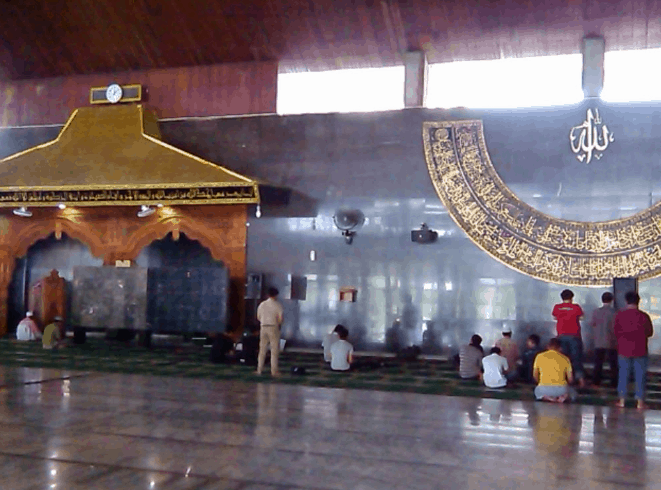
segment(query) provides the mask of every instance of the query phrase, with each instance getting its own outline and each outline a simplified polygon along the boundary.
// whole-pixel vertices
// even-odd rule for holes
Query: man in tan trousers
[[[283,309],[281,305],[277,300],[279,292],[276,288],[269,288],[268,292],[269,298],[258,305],[257,314],[257,318],[260,324],[260,340],[258,360],[257,374],[262,374],[268,345],[270,344],[271,356],[271,374],[279,377],[278,364],[280,333],[280,327],[283,321]]]

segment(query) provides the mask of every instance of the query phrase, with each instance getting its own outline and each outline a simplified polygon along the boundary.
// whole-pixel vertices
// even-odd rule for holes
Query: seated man
[[[574,400],[576,397],[576,392],[569,385],[573,380],[572,367],[569,358],[561,353],[561,345],[559,339],[553,338],[549,342],[547,351],[538,354],[535,359],[533,367],[533,377],[539,383],[534,392],[537,400],[548,401],[558,403],[563,403],[568,399]]]
[[[494,347],[498,347],[501,351],[500,355],[506,358],[508,363],[509,368],[507,374],[508,379],[512,380],[516,378],[518,374],[516,369],[517,363],[520,357],[518,345],[512,338],[512,331],[510,327],[504,327],[502,333],[503,337],[496,342]]]
[[[504,388],[507,384],[507,379],[505,375],[508,369],[508,362],[506,358],[500,355],[502,350],[498,347],[493,347],[490,352],[490,354],[482,359],[482,364],[484,372],[483,379],[485,386],[492,388]]]
[[[233,356],[232,356],[234,349],[234,340],[228,333],[225,332],[218,334],[213,338],[212,347],[210,353],[210,361],[213,363],[229,363]]]
[[[339,325],[338,332],[339,340],[332,344],[330,351],[331,361],[331,369],[334,371],[347,371],[351,368],[351,364],[353,360],[353,345],[346,340],[348,336],[348,330],[343,326]]]
[[[469,344],[461,347],[459,354],[459,374],[462,379],[480,379],[482,366],[483,350],[481,346],[482,338],[478,335],[473,335]]]
[[[60,347],[64,345],[64,341],[61,334],[63,321],[61,317],[57,316],[52,320],[54,321],[45,327],[42,339],[42,344],[44,349],[51,349]]]
[[[522,381],[528,383],[534,383],[535,381],[533,377],[533,367],[536,356],[541,352],[540,343],[540,337],[535,334],[531,334],[526,341],[526,348],[521,357],[521,363],[519,367],[519,376]]]
[[[33,318],[33,312],[28,311],[25,318],[20,321],[17,327],[16,334],[17,340],[26,341],[39,340],[42,336],[42,335]]]
[[[331,362],[331,357],[330,353],[332,345],[339,340],[338,329],[346,327],[338,324],[323,340],[322,345],[324,352],[324,362]]]

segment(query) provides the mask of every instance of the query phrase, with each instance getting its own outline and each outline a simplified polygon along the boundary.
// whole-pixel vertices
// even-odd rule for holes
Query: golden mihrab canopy
[[[259,202],[258,182],[188,153],[161,141],[156,116],[141,105],[117,105],[113,106],[80,108],[73,113],[56,139],[0,160],[0,206],[52,206],[60,203],[77,206],[153,204],[226,204]]]

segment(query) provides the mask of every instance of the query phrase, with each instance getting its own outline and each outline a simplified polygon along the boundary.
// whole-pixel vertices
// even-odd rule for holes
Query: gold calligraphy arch
[[[437,193],[454,221],[479,247],[504,264],[518,271],[536,278],[560,284],[597,287],[611,285],[613,277],[635,277],[647,279],[661,275],[661,202],[629,218],[594,223],[563,220],[541,213],[516,197],[498,176],[487,152],[482,122],[478,120],[423,122],[424,150],[430,176]]]

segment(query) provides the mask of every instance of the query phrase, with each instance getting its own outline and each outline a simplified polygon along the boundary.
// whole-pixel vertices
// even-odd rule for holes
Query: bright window
[[[283,73],[278,74],[277,101],[277,114],[329,113],[346,112],[366,112],[402,109],[404,105],[404,87],[405,71],[403,66],[390,67],[338,70],[317,72]]]
[[[657,101],[661,100],[661,86],[658,79],[659,70],[658,65],[661,60],[661,49],[647,49],[631,51],[613,51],[605,53],[604,62],[604,87],[600,98],[607,102]]]
[[[582,72],[582,55],[568,55],[477,61],[442,63],[429,65],[427,91],[427,108],[448,108],[463,107],[480,109],[503,108],[543,107],[574,104],[584,100],[581,86]]]

